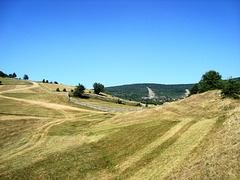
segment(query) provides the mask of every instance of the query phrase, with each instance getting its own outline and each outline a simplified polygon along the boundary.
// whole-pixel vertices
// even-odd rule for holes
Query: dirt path
[[[82,109],[65,105],[56,104],[37,101],[11,97],[5,96],[4,97],[3,93],[10,92],[15,92],[18,90],[26,90],[34,88],[39,87],[38,83],[32,81],[33,85],[29,86],[29,85],[25,86],[17,87],[13,89],[0,92],[0,98],[2,98],[9,99],[26,103],[30,103],[30,104],[43,106],[48,108],[53,109],[60,111],[64,114],[65,117],[60,119],[56,119],[52,118],[51,122],[49,122],[43,125],[36,130],[27,143],[3,155],[1,155],[0,162],[7,162],[7,161],[17,157],[26,153],[33,150],[41,145],[45,142],[46,142],[46,137],[49,131],[52,127],[60,124],[65,122],[65,121],[73,119],[74,117],[70,112],[69,114],[68,110],[74,111],[89,112],[100,113],[104,113],[95,111]],[[4,170],[5,168],[0,166],[1,172],[1,173],[5,173],[9,170]]]
[[[148,92],[148,97],[141,97],[144,99],[156,99],[159,97],[157,96],[156,95],[152,89],[148,87],[147,86]]]
[[[69,110],[78,111],[93,112],[97,113],[98,112],[94,111],[83,109],[78,108],[65,105],[63,105],[52,103],[48,103],[39,101],[23,99],[19,98],[10,97],[2,95],[4,93],[9,92],[7,93],[12,92],[18,90],[26,90],[38,87],[41,87],[35,82],[31,82],[34,84],[31,86],[29,86],[18,89],[13,89],[0,92],[0,98],[10,99],[12,100],[19,101],[36,105],[38,105],[53,109],[58,110]]]
[[[88,107],[92,109],[94,109],[106,112],[125,112],[140,111],[147,109],[150,109],[150,107],[146,108],[147,107],[140,108],[124,109],[111,108],[103,106],[96,105],[84,102],[81,102],[75,99],[71,98],[69,98],[69,101],[76,104],[83,106]]]
[[[148,87],[147,88],[149,93],[148,98],[151,99],[157,98],[156,94],[155,94],[153,90],[152,92],[152,89]]]

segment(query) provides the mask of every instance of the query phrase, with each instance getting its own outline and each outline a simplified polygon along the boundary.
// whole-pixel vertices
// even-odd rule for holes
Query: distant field
[[[63,90],[65,87],[66,91],[70,92],[70,91],[75,89],[75,86],[71,86],[58,84],[44,83],[39,83],[39,84],[42,88],[52,92],[56,92],[56,90],[58,87],[60,91],[64,91]]]
[[[3,86],[0,94],[0,179],[238,179],[240,175],[239,155],[240,143],[239,125],[240,115],[240,100],[222,99],[216,91],[212,91],[197,95],[153,109],[127,113],[110,113],[98,111],[78,106],[67,101],[67,93],[55,92],[56,85],[50,84],[38,84],[34,82],[31,86],[27,85],[19,85]],[[89,103],[116,108],[133,107],[90,98],[82,100]],[[68,86],[59,86],[63,89]]]
[[[4,78],[0,77],[0,81],[2,81],[2,85],[30,85],[33,84],[29,81],[22,80],[11,78]]]

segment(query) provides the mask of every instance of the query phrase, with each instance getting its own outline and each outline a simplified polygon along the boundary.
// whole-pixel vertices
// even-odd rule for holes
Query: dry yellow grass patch
[[[0,95],[1,108],[0,124],[1,134],[0,142],[2,146],[0,164],[0,179],[12,179],[16,177],[23,179],[112,179],[116,178],[125,179],[209,179],[237,179],[239,175],[240,126],[239,122],[240,112],[239,100],[222,99],[213,91],[195,95],[180,101],[174,102],[158,108],[130,113],[109,113],[86,110],[70,106],[66,101],[65,93],[55,93],[57,84],[44,84],[39,87],[35,82],[31,87],[23,86],[19,89],[7,92],[8,97]],[[6,91],[17,87],[3,87]]]

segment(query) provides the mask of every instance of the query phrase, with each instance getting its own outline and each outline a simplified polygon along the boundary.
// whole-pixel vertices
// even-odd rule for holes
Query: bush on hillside
[[[23,78],[24,80],[28,80],[29,78],[27,74],[25,74]]]
[[[13,74],[13,78],[16,78],[17,76],[15,72]]]
[[[66,88],[65,89],[64,87],[63,92],[66,92]]]
[[[200,93],[205,92],[209,90],[211,90],[222,89],[223,87],[223,82],[221,78],[223,77],[217,72],[212,70],[207,72],[202,76],[202,78],[199,83],[198,92]]]
[[[119,98],[117,101],[117,104],[122,104],[122,102]]]
[[[224,97],[228,97],[236,99],[240,99],[239,98],[238,94],[240,94],[240,82],[237,82],[237,80],[231,79],[229,79],[224,85],[224,86],[222,90],[221,95]]]
[[[190,95],[188,96],[194,95],[192,94],[197,94],[199,90],[199,84],[197,83],[195,84],[194,84],[192,88],[190,90]]]
[[[54,81],[54,84],[58,84],[58,82],[56,81]]]
[[[0,81],[0,85],[2,85],[2,81]]]
[[[83,94],[85,90],[85,87],[81,84],[79,83],[77,87],[76,85],[76,89],[75,87],[73,94],[75,97],[83,97]]]
[[[0,77],[4,77],[2,78],[7,77],[9,76],[1,71],[0,72]]]
[[[55,89],[57,90],[55,91],[60,92],[60,89],[58,88]]]
[[[98,94],[101,92],[103,92],[104,88],[104,87],[105,86],[100,83],[96,83],[96,81],[93,85],[94,89],[94,91],[97,95]]]

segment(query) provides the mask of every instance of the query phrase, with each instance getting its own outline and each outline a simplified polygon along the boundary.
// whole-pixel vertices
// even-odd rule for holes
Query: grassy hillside
[[[179,99],[183,98],[186,89],[190,89],[194,85],[192,84],[173,85],[153,84],[130,84],[132,85],[128,85],[109,87],[105,88],[105,92],[106,91],[110,92],[110,94],[124,99],[131,99],[137,101],[142,101],[142,97],[146,97],[148,96],[148,92],[147,87],[151,88],[159,98],[157,99],[164,101],[170,101]]]
[[[30,85],[33,84],[29,81],[22,80],[11,78],[4,78],[0,77],[0,81],[2,82],[2,85]]]
[[[67,101],[66,94],[49,91],[33,82],[33,86],[25,85],[15,85],[10,88],[2,88],[0,95],[0,146],[0,179],[174,179],[238,179],[240,175],[240,141],[240,123],[240,101],[231,99],[221,99],[216,90],[192,96],[183,100],[173,102],[161,107],[142,111],[126,113],[109,113],[93,110],[72,104]]]

